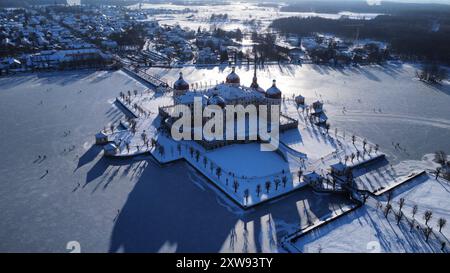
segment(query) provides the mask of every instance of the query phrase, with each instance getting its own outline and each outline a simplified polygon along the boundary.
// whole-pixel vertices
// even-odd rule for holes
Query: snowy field
[[[353,18],[358,18],[372,19],[379,14],[367,13],[358,13],[342,12],[338,14],[334,14],[307,12],[282,12],[276,7],[259,7],[253,3],[239,2],[230,2],[229,4],[223,5],[185,5],[187,6],[172,4],[145,4],[141,6],[144,9],[164,9],[180,11],[187,8],[199,11],[195,13],[169,14],[159,14],[151,16],[151,19],[156,19],[161,24],[174,25],[178,24],[182,27],[186,27],[195,30],[199,27],[209,29],[211,25],[215,25],[226,30],[234,30],[238,28],[242,30],[262,29],[266,29],[275,18],[281,18],[294,16],[305,17],[309,17],[314,16],[332,19],[338,19],[343,15]],[[228,14],[228,20],[211,22],[210,18],[212,14]],[[254,25],[248,24],[244,21],[250,21],[254,19],[258,22]],[[139,5],[134,5],[129,8],[139,8]]]
[[[257,143],[246,144],[232,145],[217,149],[207,153],[208,157],[225,170],[233,170],[237,176],[245,176],[249,177],[256,176],[266,176],[281,172],[283,170],[289,169],[288,163],[279,155],[274,152],[265,152],[261,151],[261,145]]]
[[[121,160],[104,158],[100,147],[92,146],[95,134],[102,128],[123,118],[123,113],[112,104],[120,91],[135,90],[145,90],[143,86],[121,72],[76,71],[13,76],[0,78],[0,113],[3,118],[0,131],[0,171],[2,175],[0,179],[0,252],[68,252],[65,245],[70,241],[79,241],[83,252],[246,252],[281,251],[277,244],[283,236],[349,204],[342,195],[318,195],[306,188],[274,202],[267,203],[245,213],[193,169],[185,163],[175,163],[162,168],[155,164],[152,158],[145,157]]]
[[[441,86],[433,86],[425,84],[415,79],[416,66],[409,64],[400,64],[392,63],[384,66],[373,66],[338,68],[315,65],[306,65],[300,66],[292,65],[282,66],[274,65],[261,68],[258,72],[258,81],[263,88],[270,88],[273,79],[277,79],[277,85],[288,98],[293,94],[301,94],[306,97],[306,102],[310,103],[319,97],[324,101],[332,132],[336,127],[340,130],[346,130],[348,137],[353,133],[379,145],[381,151],[388,154],[391,163],[396,164],[403,160],[413,159],[420,160],[422,156],[439,150],[450,152],[450,85],[447,81]],[[231,71],[230,67],[199,68],[187,67],[182,69],[185,79],[190,83],[201,82],[209,85],[224,80],[227,74]],[[180,69],[171,70],[152,68],[150,72],[158,75],[169,82],[176,80]],[[236,69],[243,85],[250,85],[253,75],[253,69],[244,65]],[[395,147],[393,143],[399,143],[401,149]]]
[[[434,230],[438,230],[437,221],[440,218],[450,219],[450,182],[442,179],[436,180],[432,176],[429,179],[421,180],[405,189],[400,188],[399,190],[394,191],[394,196],[393,200],[397,203],[400,198],[405,198],[405,213],[411,217],[412,212],[412,208],[414,205],[418,205],[417,219],[423,223],[424,223],[423,214],[426,210],[430,210],[433,212],[433,216],[430,222]],[[447,224],[442,230],[442,232],[448,239],[450,236],[450,228]],[[398,207],[398,205],[394,205],[394,207]]]
[[[321,135],[317,135],[309,126],[307,127],[301,127],[297,130],[289,130],[285,132],[280,135],[280,140],[291,148],[299,152],[303,153],[307,155],[309,160],[315,161],[330,154],[336,150],[330,143],[326,143],[324,139]]]
[[[411,232],[409,225],[402,221],[399,226],[392,217],[385,218],[383,212],[370,207],[365,206],[338,219],[328,225],[313,231],[297,240],[294,245],[300,252],[314,253],[321,252],[325,253],[329,252],[333,253],[372,252],[394,253],[433,252],[438,252],[440,246],[433,241],[426,242],[423,234],[416,231]]]

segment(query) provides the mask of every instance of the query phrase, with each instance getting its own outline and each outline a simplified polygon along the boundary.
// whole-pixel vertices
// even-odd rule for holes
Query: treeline
[[[336,20],[317,17],[302,18],[298,17],[293,17],[278,19],[274,20],[271,26],[283,33],[290,33],[305,36],[315,33],[332,33],[339,36],[351,39],[355,39],[359,28],[359,38],[366,38],[389,42],[391,52],[409,57],[416,57],[445,62],[450,64],[450,17],[440,18],[435,20],[431,20],[427,17],[420,17],[409,15],[399,15],[393,16],[383,15],[371,20],[347,19]]]
[[[81,4],[84,5],[103,5],[122,6],[134,5],[140,3],[142,2],[138,0],[81,0]]]
[[[307,0],[281,7],[281,11],[288,12],[305,12],[328,13],[337,13],[347,11],[347,12],[364,13],[376,13],[393,15],[397,14],[414,13],[420,14],[429,13],[445,13],[450,11],[450,5],[422,3],[403,3],[383,1],[377,5],[369,5],[367,1],[314,1]]]

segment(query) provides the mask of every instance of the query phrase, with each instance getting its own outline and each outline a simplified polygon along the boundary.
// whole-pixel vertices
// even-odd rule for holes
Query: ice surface
[[[120,91],[146,88],[121,72],[77,71],[0,77],[0,112],[1,116],[0,199],[1,215],[0,230],[0,251],[16,251],[35,252],[39,251],[66,252],[66,242],[74,240],[80,241],[83,251],[97,252],[112,251],[144,251],[153,252],[164,251],[191,252],[195,251],[230,252],[276,250],[275,245],[285,235],[345,205],[347,201],[341,195],[319,195],[306,188],[275,202],[268,203],[244,213],[192,168],[183,163],[172,164],[162,169],[152,159],[144,157],[133,160],[115,160],[102,157],[101,148],[93,146],[94,135],[110,123],[123,118],[123,113],[112,105]],[[277,84],[286,94],[301,93],[309,103],[321,95],[331,123],[376,143],[397,162],[406,158],[405,169],[434,169],[434,165],[417,163],[424,155],[439,149],[449,150],[450,97],[447,83],[441,87],[433,87],[414,80],[415,67],[407,64],[401,66],[392,64],[385,67],[371,66],[360,68],[334,69],[312,65],[279,67],[270,66],[259,72],[258,78],[262,86],[269,87],[273,78],[277,78]],[[447,200],[445,186],[427,181],[406,196],[407,201],[416,199],[420,209],[433,208],[434,222],[440,215],[445,216],[441,208],[446,206],[442,200]],[[197,69],[189,67],[185,76],[189,83],[199,80],[215,82],[228,74],[231,68]],[[170,81],[177,78],[179,70],[151,69]],[[243,83],[251,83],[252,73],[251,68],[241,67],[237,69]],[[391,245],[384,249],[397,251],[410,250],[409,246]],[[351,249],[365,251],[365,243]],[[391,142],[400,142],[402,149],[394,148]],[[312,251],[317,251],[317,245],[310,244]],[[387,229],[388,238],[395,239]],[[329,248],[321,242],[324,252]],[[148,108],[155,107],[149,102]],[[348,110],[342,113],[343,106]]]
[[[420,160],[423,155],[439,150],[443,150],[450,154],[449,138],[450,134],[450,85],[447,81],[441,86],[427,85],[415,79],[416,65],[391,63],[383,66],[375,65],[371,66],[338,68],[316,65],[272,65],[258,68],[258,81],[261,87],[266,89],[270,87],[273,79],[277,79],[277,85],[286,97],[301,94],[306,97],[306,103],[310,103],[318,98],[324,101],[324,108],[331,124],[331,132],[337,127],[340,131],[347,130],[347,138],[353,133],[379,145],[382,152],[387,153],[392,163],[397,163],[406,159],[413,159]],[[222,82],[231,70],[231,67],[204,68],[188,67],[170,70],[157,68],[150,69],[151,73],[156,74],[170,82],[176,80],[181,69],[186,81],[190,83],[200,82],[214,85],[217,81]],[[236,68],[236,73],[240,76],[242,85],[251,85],[254,70],[250,67],[243,65]],[[400,143],[401,149],[396,148],[393,144]]]
[[[177,162],[161,169],[150,157],[139,157],[134,160],[104,158],[100,147],[93,146],[95,133],[112,122],[116,123],[125,116],[113,103],[120,91],[147,89],[122,72],[77,71],[71,72],[43,73],[5,77],[0,78],[0,112],[2,119],[0,134],[0,169],[1,173],[0,186],[0,252],[68,252],[65,245],[70,241],[80,241],[82,252],[135,252],[139,251],[150,252],[243,252],[280,251],[273,242],[279,242],[283,236],[296,230],[299,226],[345,206],[349,202],[339,195],[317,195],[307,188],[273,203],[268,203],[244,213],[222,193],[187,164]],[[247,223],[247,230],[243,229],[243,223]],[[245,237],[246,241],[236,241]]]

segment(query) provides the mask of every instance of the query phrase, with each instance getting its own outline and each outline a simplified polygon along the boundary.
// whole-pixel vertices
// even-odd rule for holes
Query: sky
[[[391,0],[389,1],[395,2],[414,3],[433,3],[446,4],[450,4],[450,0]],[[383,1],[379,0],[365,0],[370,4],[377,4]],[[69,4],[77,4],[81,1],[79,0],[67,0]],[[267,2],[267,0],[263,0],[265,1],[260,1],[263,2]],[[352,1],[360,1],[358,0],[349,0]],[[167,0],[167,2],[170,2],[170,0]],[[339,0],[337,1],[341,1],[343,0]],[[360,0],[362,1],[364,0]]]
[[[446,4],[450,4],[450,0],[391,0],[391,2],[396,2],[413,3],[433,3]],[[382,2],[379,0],[367,0],[368,3],[372,2],[373,3]]]

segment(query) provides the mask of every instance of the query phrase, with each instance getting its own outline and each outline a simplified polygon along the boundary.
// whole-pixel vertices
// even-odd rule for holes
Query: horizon
[[[371,5],[377,5],[384,2],[392,2],[416,4],[443,4],[450,5],[450,0],[392,0],[390,1],[376,0],[326,0],[316,0],[319,1],[325,1],[346,2],[366,2]],[[67,0],[68,5],[69,4],[76,4],[83,0]],[[291,2],[292,3],[306,1],[304,0],[292,0],[290,1],[288,0],[287,3]],[[271,2],[269,1],[241,1],[244,2]],[[206,2],[211,1],[209,0],[199,0]],[[171,3],[173,1],[167,1],[167,3]],[[149,2],[145,0],[141,2]],[[108,0],[103,0],[106,1],[110,1]],[[274,1],[277,2],[279,1]]]

